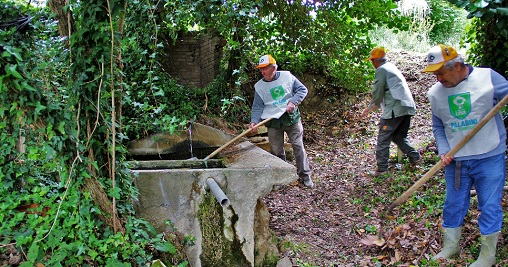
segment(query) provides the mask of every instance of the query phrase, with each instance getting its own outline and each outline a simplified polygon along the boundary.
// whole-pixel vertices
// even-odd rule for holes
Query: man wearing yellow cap
[[[443,209],[443,248],[433,259],[445,259],[450,258],[460,252],[459,243],[463,224],[470,205],[470,191],[474,185],[478,199],[478,208],[481,212],[478,220],[481,236],[481,251],[478,258],[470,267],[485,267],[494,265],[496,261],[495,255],[498,237],[503,221],[503,213],[501,204],[503,188],[506,178],[505,152],[506,148],[506,132],[501,114],[497,114],[467,143],[452,158],[445,155],[461,141],[508,92],[508,81],[498,73],[488,68],[478,68],[464,63],[463,57],[452,47],[440,44],[431,48],[428,53],[428,66],[422,71],[433,73],[439,81],[428,90],[428,97],[432,111],[432,127],[440,157],[445,167],[446,197]]]
[[[255,93],[252,107],[250,128],[256,128],[261,119],[274,118],[266,123],[271,153],[280,158],[286,161],[286,156],[284,148],[284,135],[286,133],[292,146],[295,158],[298,176],[303,182],[305,186],[312,188],[314,185],[310,175],[311,172],[305,148],[303,142],[303,127],[298,106],[304,99],[308,93],[308,89],[292,74],[288,71],[277,71],[277,65],[275,59],[270,55],[264,55],[260,59],[256,68],[260,69],[263,78],[255,84]]]
[[[367,60],[370,60],[376,70],[371,102],[363,111],[361,115],[363,118],[370,112],[381,108],[382,112],[377,139],[376,154],[377,169],[369,174],[376,177],[383,175],[388,171],[389,151],[392,140],[408,158],[413,166],[420,162],[420,155],[410,144],[407,138],[408,131],[410,127],[411,118],[415,113],[415,104],[411,93],[404,77],[395,65],[387,61],[386,54],[386,50],[382,47],[376,47],[371,51],[370,56]]]

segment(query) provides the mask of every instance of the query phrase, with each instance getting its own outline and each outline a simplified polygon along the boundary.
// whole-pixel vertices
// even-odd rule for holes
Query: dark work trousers
[[[389,150],[392,140],[406,156],[407,155],[411,162],[416,161],[420,159],[420,155],[410,144],[407,138],[408,132],[412,115],[406,115],[404,116],[398,117],[391,119],[381,119],[379,123],[379,130],[377,140],[376,154],[377,168],[378,171],[386,171],[388,167],[389,156],[390,154]]]

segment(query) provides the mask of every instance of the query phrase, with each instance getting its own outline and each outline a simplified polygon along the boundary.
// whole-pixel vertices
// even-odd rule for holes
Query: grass
[[[467,12],[457,12],[458,16],[453,20],[453,33],[447,32],[442,33],[441,36],[437,36],[433,39],[429,37],[432,28],[436,26],[434,22],[431,21],[428,12],[423,12],[420,10],[415,13],[411,18],[411,24],[408,31],[399,31],[395,32],[387,27],[377,27],[368,33],[373,42],[390,50],[402,50],[422,53],[426,53],[430,48],[438,43],[441,43],[453,46],[455,48],[460,50],[461,44],[461,40],[465,35],[466,24],[468,23],[467,18]],[[406,1],[409,2],[419,2],[417,1]],[[464,50],[459,51],[464,54]]]

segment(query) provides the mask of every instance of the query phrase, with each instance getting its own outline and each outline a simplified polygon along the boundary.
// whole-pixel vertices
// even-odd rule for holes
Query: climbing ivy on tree
[[[3,4],[0,37],[0,140],[2,146],[0,160],[0,221],[1,253],[18,253],[23,256],[21,267],[42,264],[49,266],[81,266],[85,265],[110,266],[140,266],[149,263],[154,255],[175,254],[175,247],[143,220],[135,218],[131,200],[136,198],[137,192],[125,162],[126,150],[122,138],[120,115],[116,115],[123,90],[121,51],[121,25],[125,7],[124,2],[100,1],[81,3],[72,2],[70,6],[59,6],[60,2],[52,1],[51,7],[73,17],[73,25],[59,33],[48,9],[23,8],[12,2]]]

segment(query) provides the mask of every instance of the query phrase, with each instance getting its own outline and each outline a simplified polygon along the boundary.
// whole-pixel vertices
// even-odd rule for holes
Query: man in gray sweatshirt
[[[260,58],[259,63],[256,68],[260,69],[263,76],[264,77],[255,84],[255,93],[252,107],[250,128],[256,128],[261,119],[274,118],[265,124],[268,129],[268,135],[271,153],[281,159],[286,160],[286,156],[284,148],[284,134],[286,133],[292,146],[295,158],[298,176],[303,182],[305,186],[312,188],[314,184],[310,176],[311,171],[305,148],[303,142],[303,127],[298,106],[304,99],[308,93],[308,89],[292,74],[288,71],[277,71],[277,65],[275,59],[270,55],[265,55]]]
[[[371,61],[375,69],[375,77],[374,86],[372,92],[372,99],[369,105],[364,110],[361,115],[363,117],[381,107],[382,113],[379,125],[376,150],[377,169],[369,174],[375,177],[386,174],[388,169],[389,153],[390,144],[393,141],[399,148],[410,160],[411,165],[415,165],[419,163],[420,159],[419,153],[412,147],[407,138],[408,131],[410,127],[411,118],[415,113],[415,104],[411,93],[404,77],[395,65],[387,61],[385,48],[381,47],[376,47],[371,51],[370,56],[367,60]]]

